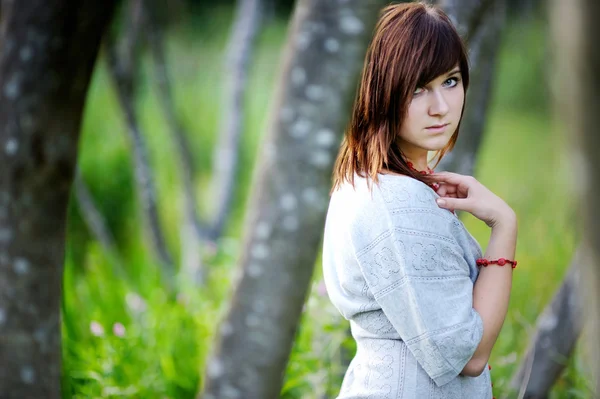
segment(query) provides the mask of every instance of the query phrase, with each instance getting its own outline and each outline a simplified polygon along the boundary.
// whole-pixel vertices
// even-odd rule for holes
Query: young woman
[[[467,56],[463,43],[446,14],[437,8],[419,3],[393,4],[383,9],[368,51],[352,117],[335,166],[333,187],[325,227],[323,262],[325,283],[332,303],[349,322],[358,348],[343,380],[339,398],[455,398],[466,399],[493,398],[488,360],[505,318],[509,301],[517,231],[516,215],[509,206],[472,177],[447,172],[435,173],[429,168],[428,156],[431,151],[438,162],[457,140],[469,79]],[[469,212],[492,228],[485,257],[480,247],[455,214],[456,209]]]

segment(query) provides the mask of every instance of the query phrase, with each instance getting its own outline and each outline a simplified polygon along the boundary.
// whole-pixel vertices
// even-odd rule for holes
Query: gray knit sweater
[[[350,323],[352,334],[357,343],[357,352],[346,372],[338,399],[422,399],[426,398],[489,399],[493,397],[488,367],[478,378],[458,375],[472,356],[482,337],[483,331],[482,319],[472,306],[473,285],[479,275],[475,260],[482,255],[481,248],[454,213],[438,207],[434,199],[440,197],[430,187],[411,177],[379,174],[380,184],[372,184],[372,194],[368,189],[366,179],[355,176],[355,188],[346,183],[332,194],[326,220],[323,249],[323,269],[325,283],[331,302]]]

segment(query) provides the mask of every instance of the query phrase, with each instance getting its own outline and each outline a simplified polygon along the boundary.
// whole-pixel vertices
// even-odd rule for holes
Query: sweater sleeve
[[[377,235],[365,239],[364,233],[353,240],[357,260],[368,287],[382,310],[420,365],[438,386],[444,385],[456,377],[472,357],[483,335],[483,321],[473,307],[473,283],[469,275],[469,267],[464,256],[465,250],[451,233],[458,226],[452,217],[441,214],[442,210],[423,208],[409,208],[392,211],[384,207],[384,211],[374,216],[386,227],[379,230]]]

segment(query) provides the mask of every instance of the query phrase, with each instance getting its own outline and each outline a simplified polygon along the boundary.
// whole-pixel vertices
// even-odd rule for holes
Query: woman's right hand
[[[475,179],[474,177],[450,172],[441,172],[430,175],[436,182],[441,183],[436,191],[441,198],[437,200],[438,204],[441,208],[452,210],[461,210],[469,212],[492,228],[497,226],[502,223],[516,223],[516,216],[513,210],[500,198]]]

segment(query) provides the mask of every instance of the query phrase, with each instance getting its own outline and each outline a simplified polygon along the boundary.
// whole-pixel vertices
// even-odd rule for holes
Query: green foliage
[[[241,237],[254,164],[264,130],[281,48],[287,25],[281,21],[270,24],[260,37],[250,77],[246,118],[234,211],[225,235],[213,254],[204,259],[209,281],[202,291],[181,279],[176,298],[168,298],[161,286],[159,268],[140,228],[144,224],[134,187],[128,139],[109,76],[101,63],[94,75],[84,119],[79,162],[84,177],[116,240],[125,268],[123,275],[108,259],[86,229],[74,200],[69,211],[68,249],[65,269],[63,306],[64,398],[193,398],[201,388],[204,366],[212,348],[216,329],[227,308]],[[491,360],[495,396],[508,393],[508,383],[528,343],[535,320],[560,284],[577,242],[576,205],[571,197],[571,174],[566,143],[550,119],[545,89],[545,42],[541,23],[512,24],[502,48],[490,116],[476,172],[477,177],[513,207],[519,216],[518,261],[508,315]],[[211,213],[209,183],[213,148],[219,127],[221,91],[226,72],[222,57],[231,18],[229,13],[218,8],[200,29],[188,24],[169,33],[168,52],[177,111],[188,136],[196,161],[196,191],[204,218]],[[348,322],[342,318],[323,291],[320,257],[285,376],[282,397],[287,399],[333,397],[338,393],[344,371],[339,346],[344,346],[348,357],[355,353],[355,342],[347,334]],[[179,259],[179,225],[182,214],[181,184],[176,154],[160,109],[149,60],[144,58],[137,108],[148,146],[159,192],[160,216],[171,251]],[[582,356],[586,350],[580,346],[553,391],[551,398],[590,397]],[[489,233],[487,226],[466,214],[464,222],[485,249]]]

